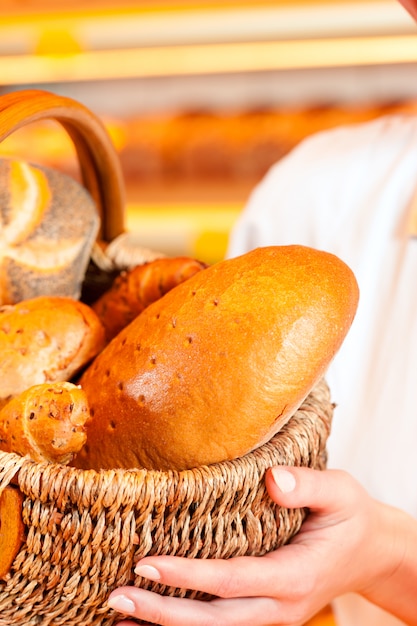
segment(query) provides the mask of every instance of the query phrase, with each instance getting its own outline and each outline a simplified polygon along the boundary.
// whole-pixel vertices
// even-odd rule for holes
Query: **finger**
[[[229,598],[264,596],[284,597],[289,599],[293,599],[303,593],[300,583],[294,586],[294,580],[299,581],[299,557],[302,547],[293,548],[290,552],[285,545],[278,550],[260,557],[238,557],[227,559],[191,559],[169,556],[147,557],[138,562],[135,571],[138,575],[150,580],[174,587],[197,590],[216,597]]]
[[[317,562],[317,551],[310,550],[308,542],[299,541],[261,557],[238,557],[225,560],[217,559],[190,559],[169,556],[147,557],[137,564],[136,573],[144,578],[170,586],[197,590],[223,598],[237,598],[263,596],[271,596],[292,601],[304,597],[308,591],[302,586],[315,579],[314,572],[321,571],[323,564]],[[268,488],[272,497],[280,504],[290,507],[307,507],[320,511],[325,523],[314,521],[316,526],[333,525],[347,516],[340,507],[340,501],[349,502],[354,498],[358,487],[355,481],[343,472],[329,471],[324,472],[302,468],[278,468],[278,481],[275,472],[267,475]],[[302,567],[304,576],[300,577],[300,563]],[[352,495],[345,495],[350,491]]]
[[[308,507],[312,511],[327,516],[337,515],[340,519],[344,518],[346,510],[351,509],[354,504],[360,505],[360,501],[366,497],[366,491],[348,474],[339,470],[314,470],[309,468],[291,467],[274,467],[266,473],[266,485],[271,498],[280,505],[290,508]]]
[[[281,606],[279,602],[273,599],[264,597],[254,598],[217,599],[210,601],[201,601],[160,595],[156,593],[134,587],[124,587],[110,593],[108,603],[110,607],[122,613],[130,602],[130,616],[161,626],[216,626],[220,623],[224,626],[254,626],[255,624],[283,626],[290,624],[302,624],[308,616],[301,616],[299,608]],[[125,621],[117,626],[131,626],[131,621]]]

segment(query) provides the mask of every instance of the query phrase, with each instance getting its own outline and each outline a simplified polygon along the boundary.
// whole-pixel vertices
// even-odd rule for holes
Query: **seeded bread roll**
[[[0,308],[0,409],[8,401],[33,385],[59,381],[70,381],[104,346],[104,329],[99,319],[89,306],[71,298],[42,296],[13,305],[6,305]]]
[[[93,245],[99,229],[99,216],[95,205],[87,190],[70,177],[52,169],[16,160],[0,159],[0,304],[12,304],[42,295],[58,295],[78,299]]]
[[[73,462],[77,467],[90,468],[141,467],[164,470],[173,469],[180,470],[240,457],[270,439],[290,418],[317,382],[322,378],[350,328],[358,304],[358,286],[352,271],[335,255],[301,246],[262,247],[236,258],[220,262],[198,273],[149,306],[106,347],[80,379],[91,409],[92,418],[87,427],[87,444]]]
[[[34,385],[11,400],[0,411],[0,449],[7,452],[13,452],[23,456],[27,455],[33,460],[39,462],[46,461],[63,464],[69,463],[84,445],[86,440],[85,425],[90,416],[88,404],[85,394],[81,388],[67,381],[48,384]]]

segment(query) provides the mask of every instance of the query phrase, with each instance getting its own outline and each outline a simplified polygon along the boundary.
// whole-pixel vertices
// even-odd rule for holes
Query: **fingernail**
[[[274,468],[271,470],[274,481],[278,487],[283,493],[287,493],[291,492],[295,489],[296,485],[296,481],[293,475],[289,472],[280,468]]]
[[[140,564],[136,566],[135,570],[134,570],[136,574],[148,579],[155,581],[159,581],[161,579],[161,575],[159,571],[154,567],[149,565],[140,565]]]
[[[125,595],[120,594],[113,596],[109,597],[108,601],[108,605],[115,610],[127,614],[133,614],[135,611],[135,606],[134,602]]]

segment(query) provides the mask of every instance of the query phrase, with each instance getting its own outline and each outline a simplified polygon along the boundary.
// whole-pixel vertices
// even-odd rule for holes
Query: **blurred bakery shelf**
[[[259,0],[118,0],[2,0],[0,4],[0,93],[34,86],[77,99],[104,119],[120,156],[128,191],[127,226],[142,233],[145,245],[169,253],[186,253],[211,262],[223,257],[229,232],[251,190],[268,168],[308,134],[337,125],[365,121],[393,109],[414,109],[417,98],[417,32],[414,22],[395,0]],[[38,125],[29,135],[21,131],[0,146],[0,154],[21,156],[74,174],[71,142],[53,128]]]
[[[417,37],[412,20],[394,0],[371,1],[365,2],[278,3],[240,4],[217,3],[174,5],[165,4],[126,6],[96,10],[90,8],[61,11],[16,11],[0,9],[0,85],[20,85],[30,83],[52,83],[141,78],[292,70],[299,69],[412,63],[417,62]]]
[[[333,0],[299,1],[219,2],[117,2],[55,2],[3,0],[0,7],[1,53],[21,53],[32,54],[56,51],[59,40],[47,36],[65,32],[64,52],[70,40],[75,44],[73,51],[110,50],[152,46],[188,45],[198,43],[221,43],[237,41],[275,41],[285,39],[314,39],[326,37],[336,37],[415,34],[414,22],[395,0]],[[48,42],[52,46],[48,51]]]
[[[127,228],[140,234],[142,245],[172,255],[186,254],[211,263],[223,258],[231,229],[255,185],[272,165],[310,134],[336,126],[362,122],[390,112],[416,114],[417,103],[405,101],[391,104],[373,103],[367,106],[324,106],[240,111],[236,113],[196,111],[162,115],[127,117],[123,119],[103,119],[119,155],[127,190]],[[41,121],[20,129],[0,144],[0,156],[24,159],[51,167],[79,179],[80,175],[73,144],[60,126],[54,121]]]
[[[120,0],[79,0],[55,2],[51,0],[2,0],[0,8],[0,86],[4,91],[33,86],[40,86],[78,99],[98,113],[117,116],[152,112],[169,109],[255,107],[317,101],[344,101],[413,97],[417,94],[417,81],[412,79],[417,63],[417,33],[414,22],[396,0],[301,0],[219,1]]]
[[[221,259],[225,256],[230,231],[242,208],[242,203],[219,203],[187,202],[176,203],[172,201],[166,204],[160,203],[129,203],[126,225],[128,229],[139,234],[143,246],[162,252],[171,256],[179,256],[184,254],[204,261],[211,264]]]
[[[46,84],[50,83],[161,77],[292,70],[412,63],[417,62],[417,35],[384,36],[290,40],[286,41],[232,42],[211,44],[169,45],[139,48],[85,51],[81,52],[6,55],[0,59],[0,82],[7,85],[19,85],[31,82]]]

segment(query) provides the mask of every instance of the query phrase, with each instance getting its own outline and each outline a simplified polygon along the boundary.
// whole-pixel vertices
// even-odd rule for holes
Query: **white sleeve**
[[[334,162],[333,150],[337,149],[341,141],[334,141],[333,133],[321,133],[303,141],[294,150],[272,167],[263,179],[254,189],[242,213],[239,217],[232,231],[229,242],[228,256],[236,256],[256,247],[272,245],[288,245],[296,243],[318,247],[318,237],[321,219],[320,213],[326,212],[326,208],[332,205],[332,197],[341,186],[337,182],[338,175]],[[331,162],[334,175],[329,175]]]
[[[347,262],[353,262],[349,249],[355,248],[357,235],[369,227],[375,210],[375,199],[382,193],[389,197],[394,186],[401,189],[400,194],[409,194],[414,185],[415,175],[397,183],[397,171],[400,176],[408,169],[404,164],[407,158],[413,160],[417,138],[417,118],[402,116],[387,116],[370,122],[345,126],[315,134],[301,142],[294,150],[272,167],[252,193],[231,233],[227,256],[235,256],[259,246],[300,244],[327,250],[339,255]],[[342,240],[341,233],[350,238],[350,243]],[[415,167],[414,160],[409,167]]]

